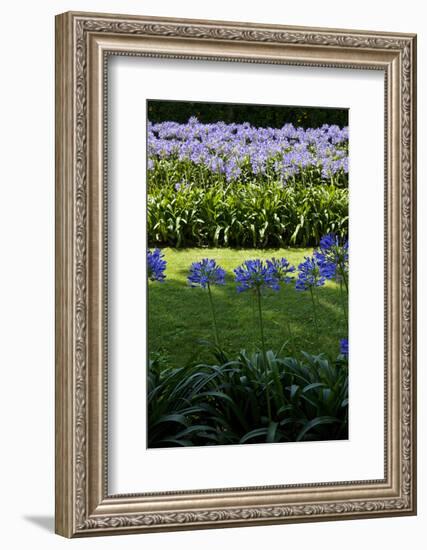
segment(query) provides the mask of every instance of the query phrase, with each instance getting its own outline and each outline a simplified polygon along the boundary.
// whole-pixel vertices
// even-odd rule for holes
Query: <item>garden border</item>
[[[68,12],[57,17],[56,22],[56,148],[56,319],[56,531],[67,537],[138,532],[414,514],[416,509],[415,336],[415,201],[415,91],[416,39],[415,35],[272,26],[241,23],[184,20]],[[385,479],[359,482],[311,484],[108,496],[107,477],[107,397],[106,222],[106,91],[106,60],[111,54],[259,63],[280,63],[319,67],[365,68],[385,71],[386,175],[386,303],[386,408]]]

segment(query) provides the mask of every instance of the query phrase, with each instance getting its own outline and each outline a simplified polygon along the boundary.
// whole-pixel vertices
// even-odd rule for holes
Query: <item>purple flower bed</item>
[[[148,172],[156,170],[156,165],[162,161],[171,161],[178,165],[182,163],[187,164],[187,171],[179,171],[179,179],[173,183],[180,183],[183,175],[191,179],[188,169],[189,164],[205,169],[229,182],[236,181],[247,178],[267,178],[285,183],[300,180],[304,183],[325,182],[346,186],[348,171],[348,127],[341,128],[335,125],[324,125],[320,128],[310,129],[296,128],[290,123],[279,129],[269,128],[256,128],[247,123],[241,124],[228,124],[221,122],[213,124],[203,124],[193,117],[185,124],[166,122],[154,124],[148,122]]]

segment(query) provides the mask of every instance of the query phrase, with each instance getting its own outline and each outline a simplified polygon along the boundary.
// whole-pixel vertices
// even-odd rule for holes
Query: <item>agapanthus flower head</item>
[[[339,241],[337,236],[333,233],[329,233],[321,237],[320,242],[320,248],[321,250],[325,250],[329,249],[335,245],[339,244]]]
[[[320,266],[315,256],[311,257],[305,257],[305,261],[298,265],[299,270],[295,286],[296,290],[304,291],[314,287],[324,286],[326,278],[322,273]]]
[[[279,282],[290,283],[294,278],[288,274],[295,272],[295,267],[290,265],[288,259],[284,258],[277,259],[273,257],[271,260],[267,260],[267,266],[270,272]]]
[[[349,350],[348,338],[343,338],[341,339],[340,340],[340,352],[344,357],[348,358]]]
[[[147,275],[149,280],[154,281],[164,281],[165,277],[164,271],[165,271],[167,263],[164,259],[164,255],[159,248],[156,248],[152,251],[147,249]]]
[[[323,275],[328,279],[339,278],[344,276],[348,271],[348,240],[343,240],[333,233],[329,233],[321,238],[319,248],[314,253]]]
[[[225,270],[218,265],[214,259],[205,258],[198,262],[194,262],[190,267],[190,272],[188,278],[188,282],[193,286],[199,285],[203,288],[205,288],[209,285],[221,285],[225,284]]]
[[[260,290],[264,288],[270,288],[276,291],[280,290],[280,286],[279,281],[276,276],[268,266],[261,259],[257,259],[253,260],[247,260],[240,266],[234,270],[235,280],[238,284],[237,289],[238,292],[243,292],[247,290]]]

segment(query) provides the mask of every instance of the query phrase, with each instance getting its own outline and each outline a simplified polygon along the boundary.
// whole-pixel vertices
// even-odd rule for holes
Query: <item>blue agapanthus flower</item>
[[[329,233],[325,235],[320,239],[320,245],[319,245],[321,250],[326,250],[330,249],[335,245],[339,245],[339,240],[337,236],[333,233]]]
[[[340,352],[344,357],[348,358],[349,350],[349,346],[347,337],[342,339],[340,339]]]
[[[270,288],[276,291],[280,290],[279,280],[273,270],[261,260],[258,259],[254,260],[247,260],[240,266],[234,270],[235,280],[238,284],[237,289],[238,292],[243,292],[250,289],[259,290],[266,288]]]
[[[194,262],[190,267],[190,272],[188,278],[188,282],[193,286],[199,285],[203,288],[205,288],[209,285],[221,285],[225,284],[225,270],[218,265],[214,259],[205,258],[199,262]]]
[[[319,249],[315,250],[314,255],[319,265],[323,275],[328,279],[332,279],[346,276],[348,269],[348,261],[349,257],[348,250],[348,240],[342,240],[337,236],[333,232],[322,237],[320,241]]]
[[[322,271],[320,266],[315,256],[311,257],[305,257],[305,261],[298,266],[299,270],[295,286],[296,290],[303,291],[310,289],[310,288],[322,286],[325,284],[326,278]]]
[[[164,259],[164,254],[157,248],[152,251],[147,250],[147,275],[149,280],[154,281],[164,281],[165,277],[164,271],[165,271],[167,263]]]
[[[271,260],[267,260],[267,266],[270,272],[279,282],[290,283],[294,278],[288,274],[295,272],[295,267],[290,265],[288,259],[284,258],[279,259],[273,258]]]

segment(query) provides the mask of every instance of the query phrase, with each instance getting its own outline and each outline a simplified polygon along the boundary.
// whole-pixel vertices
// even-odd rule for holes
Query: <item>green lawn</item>
[[[171,365],[182,366],[189,361],[202,360],[207,354],[206,347],[200,344],[200,340],[213,341],[212,320],[207,291],[200,288],[192,288],[187,283],[188,270],[191,263],[207,257],[215,259],[227,272],[226,285],[214,287],[212,291],[216,310],[222,347],[235,356],[242,348],[250,352],[260,348],[260,334],[252,292],[237,293],[232,270],[246,259],[284,257],[297,267],[304,257],[313,253],[311,249],[274,249],[267,250],[214,248],[206,249],[189,248],[185,249],[165,248],[164,252],[167,262],[166,279],[163,283],[149,282],[148,328],[150,352],[160,352],[168,357]],[[293,355],[293,344],[298,354],[302,350],[313,354],[323,352],[334,359],[339,352],[339,339],[347,336],[347,332],[338,285],[334,282],[327,281],[326,285],[318,289],[319,306],[318,311],[319,334],[314,330],[313,311],[310,292],[296,292],[292,283],[279,292],[266,291],[262,300],[267,348],[277,351],[288,341],[286,354]],[[288,330],[288,321],[291,327],[292,339]]]

